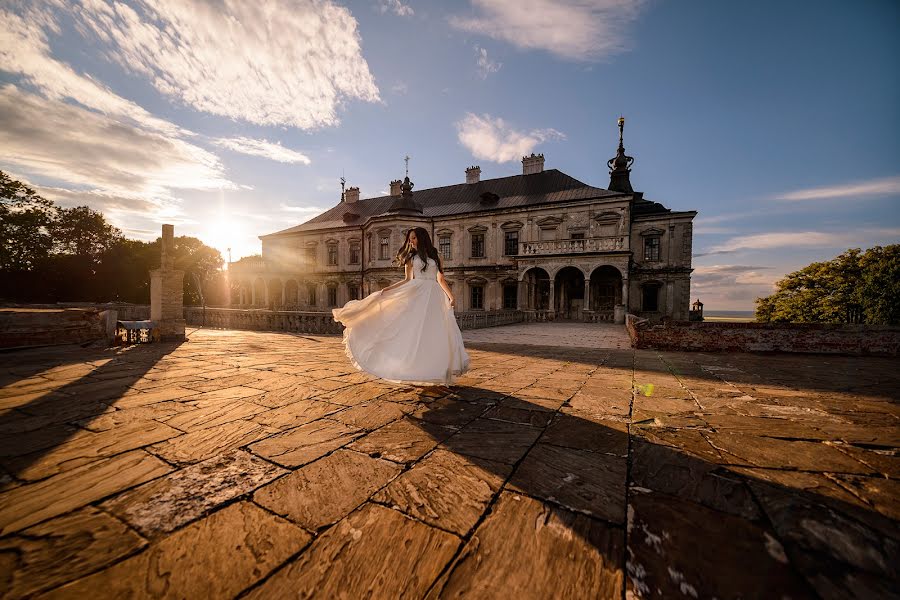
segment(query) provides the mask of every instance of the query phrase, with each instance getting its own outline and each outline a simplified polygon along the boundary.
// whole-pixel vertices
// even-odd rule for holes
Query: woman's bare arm
[[[382,289],[382,293],[386,292],[392,289],[399,287],[407,282],[412,279],[412,271],[413,267],[411,262],[405,265],[405,277],[403,281],[397,282]]]
[[[443,273],[439,271],[437,275],[437,279],[442,288],[445,292],[450,300],[450,304],[451,308],[455,307],[455,299],[450,288],[445,279]]]

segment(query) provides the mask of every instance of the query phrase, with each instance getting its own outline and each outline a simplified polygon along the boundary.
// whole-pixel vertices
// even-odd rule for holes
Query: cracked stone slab
[[[493,461],[514,464],[525,454],[541,433],[540,429],[522,425],[479,418],[445,441],[439,446],[451,451]]]
[[[625,493],[627,462],[626,457],[603,454],[539,443],[528,454],[517,469],[509,483],[509,488],[559,504],[573,510],[583,512],[614,523],[625,524]]]
[[[423,429],[407,419],[400,419],[381,428],[351,443],[348,447],[371,456],[384,458],[399,463],[406,463],[415,461],[431,451],[440,442],[453,433],[450,429],[441,437],[436,439],[437,429],[432,427],[427,434]]]
[[[179,464],[190,464],[202,461],[212,457],[219,453],[245,446],[253,442],[272,435],[276,430],[245,420],[238,420],[215,427],[194,431],[155,445],[150,448],[152,452],[171,462]]]
[[[865,465],[842,453],[832,446],[818,442],[787,440],[746,434],[728,433],[707,433],[706,436],[712,446],[720,451],[724,460],[729,464],[749,466],[787,468],[814,471],[824,471],[854,473],[871,473],[871,469]]]
[[[634,437],[631,460],[630,485],[663,493],[701,504],[710,508],[751,520],[758,520],[761,516],[749,489],[741,477],[721,466],[688,456],[671,447],[657,445]]]
[[[556,415],[552,422],[543,435],[541,442],[559,446],[587,450],[595,452],[625,456],[628,450],[628,433],[627,426],[622,422],[587,419],[582,413],[574,411],[568,411]]]
[[[404,406],[383,400],[374,402],[359,404],[336,413],[329,418],[355,428],[369,431],[377,429],[391,422],[401,418],[408,412]]]
[[[285,430],[314,421],[320,418],[344,409],[346,407],[319,400],[298,399],[289,404],[261,412],[250,418],[253,421],[269,427],[281,430]]]
[[[321,419],[281,433],[274,435],[262,441],[250,445],[250,451],[288,468],[295,468],[311,462],[353,441],[364,433],[357,429],[335,421]]]
[[[5,507],[0,513],[0,536],[31,526],[49,518],[57,516],[168,473],[171,467],[143,450],[135,450],[114,457],[102,459],[59,474],[39,482],[21,486],[0,494],[0,506]]]
[[[549,506],[537,500],[504,491],[487,519],[482,523],[454,563],[433,589],[428,598],[518,598],[527,599],[558,598],[618,598],[622,596],[623,578],[622,561],[624,531],[604,524],[586,516]]]
[[[136,598],[140,597],[169,599],[198,598],[232,598],[261,579],[307,544],[311,537],[308,533],[248,502],[242,502],[227,507],[155,543],[139,554],[102,571],[51,591],[45,598]]]
[[[698,504],[655,492],[631,490],[628,515],[627,562],[628,592],[634,599],[700,597],[735,598],[816,598],[807,584],[792,568],[784,548],[772,533],[743,518],[709,509]]]
[[[174,530],[189,522],[197,519],[217,506],[262,486],[287,472],[283,469],[246,452],[235,450],[187,467],[119,495],[103,503],[102,508],[116,515],[146,536],[155,537]]]
[[[182,412],[165,420],[166,424],[182,431],[188,432],[215,427],[241,419],[246,420],[250,419],[255,415],[266,410],[266,408],[252,403],[239,400],[227,402],[198,400],[189,402],[196,408],[192,410]]]
[[[489,502],[509,475],[511,467],[506,464],[462,456],[442,450],[437,450],[407,471],[374,496],[374,500],[437,527],[462,535],[466,534],[475,524],[487,508]]]
[[[73,513],[53,519],[27,529],[18,534],[0,539],[0,571],[5,575],[0,582],[0,591],[4,598],[20,598],[55,587],[89,574],[145,547],[147,542],[121,522],[91,507],[87,507]]]
[[[890,598],[896,595],[896,582],[900,576],[900,570],[892,557],[900,556],[900,540],[897,523],[873,511],[865,510],[812,494],[798,494],[796,490],[753,479],[750,485],[786,547],[792,562],[823,598],[844,598],[849,590],[854,598]]]
[[[287,476],[261,488],[254,493],[253,500],[258,504],[312,531],[316,531],[343,518],[400,473],[401,467],[391,462],[372,458],[366,455],[345,450],[337,450],[332,454],[299,469]]]
[[[399,512],[374,504],[368,504],[341,521],[317,538],[310,548],[247,595],[247,600],[268,600],[272,598],[363,598],[421,598],[452,557],[459,544],[457,537],[408,518]]]
[[[133,421],[116,429],[97,433],[81,431],[64,440],[60,440],[56,446],[46,450],[38,456],[31,455],[10,461],[4,465],[16,473],[19,478],[27,480],[39,480],[83,465],[103,457],[111,456],[169,439],[181,435],[181,431],[155,421]]]

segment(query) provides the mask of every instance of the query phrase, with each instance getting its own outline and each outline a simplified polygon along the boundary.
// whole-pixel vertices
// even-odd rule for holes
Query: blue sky
[[[462,182],[466,166],[480,164],[483,179],[519,173],[523,153],[544,152],[546,165],[603,188],[608,184],[606,160],[615,154],[617,116],[626,116],[625,150],[636,159],[631,177],[635,189],[675,210],[696,210],[692,291],[711,309],[748,309],[786,273],[849,248],[900,242],[900,4],[893,1],[835,2],[769,2],[574,0],[472,0],[468,3],[415,0],[275,0],[266,4],[229,0],[131,0],[114,4],[95,0],[45,0],[41,2],[6,2],[0,11],[0,166],[64,205],[87,204],[103,212],[130,237],[153,239],[164,221],[176,223],[176,233],[194,235],[236,258],[260,251],[257,236],[300,223],[339,201],[341,174],[366,197],[384,193],[391,179],[403,177],[403,156],[410,154],[410,174],[418,189]]]

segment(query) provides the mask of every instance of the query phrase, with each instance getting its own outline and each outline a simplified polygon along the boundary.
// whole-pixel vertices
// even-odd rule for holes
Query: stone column
[[[281,299],[281,303],[280,308],[284,308],[286,304],[286,286],[284,282],[282,282]]]
[[[264,308],[268,309],[270,306],[270,294],[269,290],[270,286],[268,281],[264,281]]]
[[[624,305],[626,314],[628,313],[629,309],[629,281],[626,277],[624,280],[623,278],[622,299],[622,304]]]
[[[555,293],[555,278],[551,278],[549,281],[549,302],[548,307],[550,314],[554,313],[556,308]]]
[[[161,268],[151,271],[151,320],[155,322],[156,327],[160,341],[185,341],[185,321],[183,315],[183,280],[184,272],[174,269],[174,257],[175,253],[174,236],[174,226],[170,224],[163,224],[162,229],[161,252]]]
[[[528,308],[528,301],[527,292],[528,288],[527,284],[524,280],[520,280],[517,284],[517,306],[518,310],[524,310]]]
[[[255,307],[257,303],[255,281],[251,282],[251,307]]]
[[[584,288],[583,311],[587,310],[591,310],[590,299],[590,278],[585,278]]]

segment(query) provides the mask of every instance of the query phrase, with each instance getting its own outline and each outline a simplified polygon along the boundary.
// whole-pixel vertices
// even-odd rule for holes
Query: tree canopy
[[[0,300],[20,302],[52,302],[65,301],[149,303],[150,271],[160,267],[161,238],[151,242],[128,239],[99,212],[85,206],[63,208],[42,197],[29,187],[0,171]],[[201,280],[207,303],[224,303],[227,292],[222,270],[224,262],[219,251],[204,244],[196,237],[180,236],[175,239],[175,268],[184,271],[185,304],[196,304],[201,301],[194,274]]]
[[[850,249],[829,261],[813,263],[796,272],[789,274],[776,283],[776,292],[769,296],[756,299],[756,320],[762,322],[859,323],[890,325],[900,324],[900,245],[876,246],[863,252],[859,249]]]

